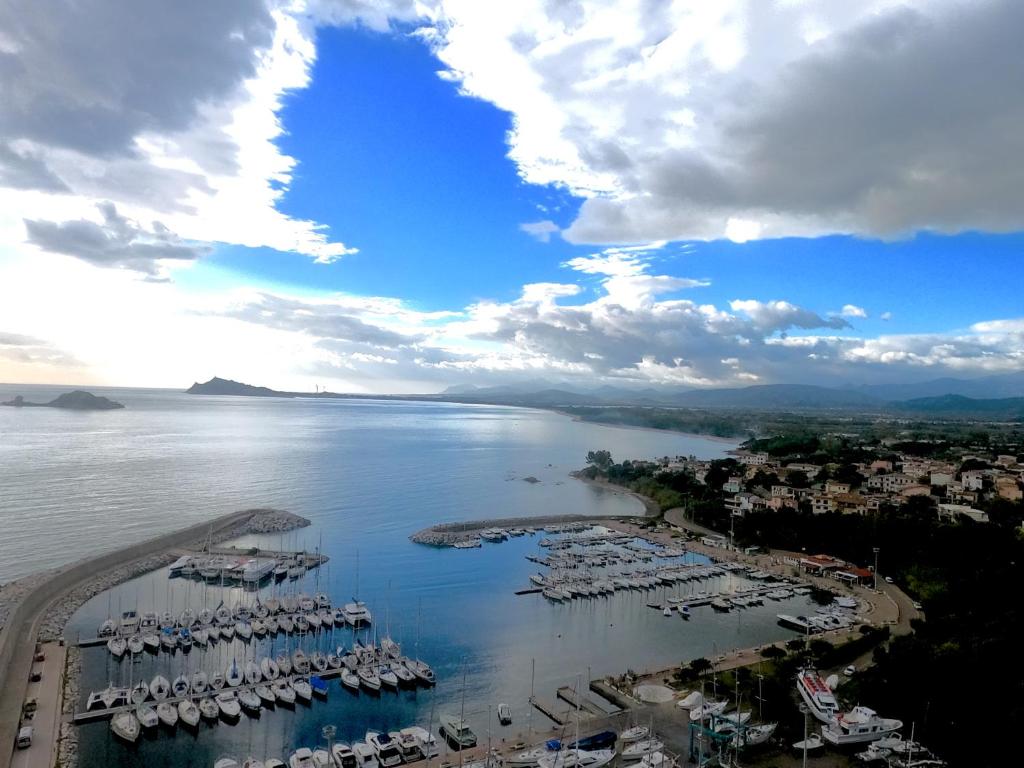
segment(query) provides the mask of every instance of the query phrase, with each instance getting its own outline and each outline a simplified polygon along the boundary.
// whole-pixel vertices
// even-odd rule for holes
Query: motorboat
[[[327,750],[320,748],[313,750],[313,762],[315,768],[333,768],[333,762],[330,754]]]
[[[204,671],[200,670],[191,675],[191,690],[196,694],[203,694],[207,689],[209,684],[207,675]]]
[[[426,729],[419,726],[412,726],[407,728],[401,729],[400,733],[404,734],[409,733],[415,736],[419,743],[421,752],[425,758],[432,758],[438,756],[439,752],[439,747],[436,737]]]
[[[160,675],[156,675],[149,685],[151,697],[157,702],[162,701],[168,697],[170,689],[170,684],[166,678]]]
[[[136,742],[141,731],[141,727],[139,721],[134,712],[128,711],[115,714],[111,720],[111,731],[119,738],[129,743]]]
[[[98,637],[109,637],[114,635],[117,630],[117,624],[114,619],[108,617],[100,626],[97,633]]]
[[[380,690],[381,686],[381,681],[377,671],[370,667],[360,667],[357,673],[361,684],[365,687],[371,690]]]
[[[407,763],[416,761],[423,757],[419,741],[416,735],[406,730],[390,733],[391,738],[396,741],[403,761]]]
[[[327,698],[329,688],[327,681],[317,675],[312,675],[309,680],[309,684],[313,694],[321,698]]]
[[[402,763],[402,756],[397,741],[391,737],[388,733],[380,733],[372,731],[368,731],[366,735],[366,742],[373,749],[382,768],[392,768]]]
[[[900,730],[904,724],[899,720],[879,717],[875,711],[867,707],[857,706],[851,711],[838,715],[833,722],[822,728],[821,734],[826,742],[838,746],[875,741]]]
[[[354,752],[350,746],[342,742],[337,742],[332,747],[332,757],[336,768],[357,768],[356,757]]]
[[[219,707],[216,701],[210,697],[205,697],[198,700],[198,708],[201,714],[202,718],[209,720],[217,720],[219,716]]]
[[[240,707],[250,713],[258,713],[262,707],[260,697],[251,688],[243,688],[238,691],[238,700]]]
[[[189,727],[193,727],[197,726],[200,720],[201,714],[200,710],[195,703],[190,699],[184,699],[177,704],[177,712],[178,716],[183,723]]]
[[[440,718],[440,733],[452,748],[460,750],[477,746],[477,737],[465,721],[455,716],[443,714]]]
[[[301,747],[291,754],[289,758],[289,768],[316,768],[314,763],[312,750],[305,747]]]
[[[284,680],[276,680],[271,687],[276,701],[286,706],[294,706],[296,697],[294,690],[288,682]]]
[[[796,679],[796,687],[801,697],[814,717],[821,722],[827,724],[832,722],[839,713],[839,707],[836,698],[825,680],[814,670],[805,669],[798,672]]]
[[[153,706],[146,704],[142,704],[137,707],[135,713],[140,725],[145,729],[155,728],[159,723],[159,718],[156,710]]]
[[[179,718],[179,712],[177,706],[165,701],[159,703],[156,708],[156,713],[160,722],[166,726],[172,728],[176,726]]]
[[[648,726],[638,725],[627,729],[620,734],[620,740],[625,743],[629,743],[639,741],[647,738],[650,733],[650,729]]]
[[[806,739],[796,742],[792,745],[793,749],[799,751],[807,750],[810,751],[821,748],[824,744],[822,737],[818,734],[811,734]]]
[[[234,691],[222,691],[216,695],[215,700],[221,715],[227,719],[234,720],[240,716],[241,708],[237,697]]]
[[[571,750],[561,750],[541,758],[538,762],[538,768],[601,768],[611,762],[615,755],[615,750],[597,750],[593,751]]]
[[[356,758],[357,768],[379,768],[379,762],[377,759],[376,754],[372,747],[364,741],[357,741],[352,744],[353,752]]]
[[[260,663],[260,670],[264,679],[270,681],[277,679],[280,673],[279,668],[275,660],[269,657],[264,657]]]
[[[506,726],[512,724],[512,711],[507,703],[502,702],[498,704],[497,713],[499,723]]]
[[[292,689],[293,689],[297,698],[307,703],[312,700],[312,688],[309,682],[302,677],[296,677],[291,682]]]

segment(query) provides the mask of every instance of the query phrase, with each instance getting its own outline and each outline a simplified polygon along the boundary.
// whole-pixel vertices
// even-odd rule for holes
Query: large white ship
[[[797,690],[815,718],[824,723],[828,724],[832,722],[839,713],[839,706],[833,693],[823,678],[815,670],[801,670],[797,676]]]

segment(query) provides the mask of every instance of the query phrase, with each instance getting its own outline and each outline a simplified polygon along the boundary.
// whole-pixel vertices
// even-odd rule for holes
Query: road
[[[26,694],[26,699],[34,699],[37,703],[37,708],[31,720],[27,724],[34,728],[33,745],[26,749],[16,750],[11,762],[11,768],[49,768],[53,765],[56,751],[56,744],[59,734],[61,715],[61,697],[66,649],[58,643],[47,643],[41,647],[46,659],[42,662],[34,664],[33,669],[42,673],[42,679],[38,682],[30,682]]]
[[[112,552],[72,564],[60,570],[26,594],[19,605],[12,609],[5,627],[0,633],[0,768],[10,767],[16,738],[21,722],[21,710],[26,698],[36,641],[40,627],[50,607],[85,582],[105,572],[128,565],[139,559],[203,539],[240,524],[255,514],[253,509],[230,514]],[[37,738],[37,746],[44,750],[52,745],[45,745]]]

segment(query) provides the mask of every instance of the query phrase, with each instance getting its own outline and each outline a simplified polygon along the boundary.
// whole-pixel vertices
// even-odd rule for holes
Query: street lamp
[[[803,715],[804,721],[803,748],[802,763],[802,768],[807,768],[808,748],[808,718],[809,708],[804,704],[800,704],[799,709]]]
[[[336,726],[328,724],[322,727],[321,731],[323,736],[327,743],[327,749],[328,755],[333,755],[333,740],[336,734]]]
[[[877,593],[878,587],[878,565],[879,547],[873,547],[873,551],[875,560],[874,569],[874,589]]]

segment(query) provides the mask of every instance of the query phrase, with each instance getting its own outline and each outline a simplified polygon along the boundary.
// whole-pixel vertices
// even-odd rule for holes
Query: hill
[[[15,407],[44,407],[83,411],[100,410],[110,410],[123,409],[125,405],[101,396],[97,396],[82,390],[76,390],[63,394],[48,403],[37,403],[26,401],[20,395],[1,405]]]
[[[293,397],[296,393],[276,391],[266,387],[251,385],[215,376],[205,383],[196,382],[185,392],[188,394],[203,395],[254,396],[265,397]]]

